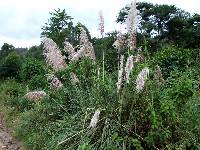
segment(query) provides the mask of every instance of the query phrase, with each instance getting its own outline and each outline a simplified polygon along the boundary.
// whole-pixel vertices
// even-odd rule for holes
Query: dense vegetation
[[[130,51],[126,43],[121,50],[115,49],[113,44],[120,33],[116,31],[102,35],[102,38],[91,38],[90,34],[86,27],[80,23],[74,26],[72,17],[66,14],[65,10],[56,10],[51,13],[51,17],[48,22],[44,25],[41,36],[51,38],[59,47],[60,53],[64,56],[66,67],[63,69],[55,71],[46,61],[43,55],[44,45],[34,46],[29,49],[18,49],[6,43],[2,46],[0,53],[0,102],[2,112],[6,115],[9,122],[14,131],[14,135],[23,142],[28,149],[39,150],[72,149],[88,150],[93,149],[190,149],[200,149],[200,64],[199,60],[200,56],[200,15],[196,14],[192,15],[174,6],[162,5],[154,5],[150,3],[138,3],[137,8],[141,17],[139,28],[137,31],[137,49]],[[81,45],[77,45],[81,42],[81,27],[85,30],[89,40],[93,45],[96,56],[95,62],[87,57],[82,57],[76,61],[69,60],[70,53],[65,47],[65,39],[67,38],[77,52]],[[136,56],[139,54],[142,60],[135,62],[128,81],[123,78],[121,88],[117,89],[118,75],[118,70],[120,70],[120,55],[128,59],[131,55]],[[149,71],[142,90],[138,92],[137,83],[138,74],[146,67]],[[38,101],[30,100],[24,95],[31,91],[46,91],[46,96]],[[117,21],[123,24],[127,17],[130,6],[125,6],[119,13]],[[62,87],[56,89],[51,87],[52,83],[49,74],[53,75]],[[95,115],[99,116],[95,124],[90,124]],[[128,38],[128,34],[124,34],[124,38]],[[72,76],[72,72],[75,75],[77,80]]]

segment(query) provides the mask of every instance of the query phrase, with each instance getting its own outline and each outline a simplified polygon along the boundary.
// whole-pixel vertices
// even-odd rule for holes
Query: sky
[[[28,47],[40,44],[40,38],[41,28],[47,21],[50,17],[49,13],[58,8],[62,9],[66,9],[67,14],[73,17],[73,23],[82,22],[89,30],[92,36],[99,36],[98,27],[98,17],[99,11],[103,11],[105,26],[105,32],[114,31],[112,30],[117,30],[121,27],[115,21],[120,9],[124,7],[126,4],[130,4],[132,0],[0,0],[0,48],[4,43],[8,43],[13,45],[16,47]],[[191,14],[198,13],[200,14],[200,4],[197,2],[200,0],[137,0],[137,2],[140,1],[150,2],[156,4],[165,4],[176,5],[177,7],[187,11],[191,13]]]

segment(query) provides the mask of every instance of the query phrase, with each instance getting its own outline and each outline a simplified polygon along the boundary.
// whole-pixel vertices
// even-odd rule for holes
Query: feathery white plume
[[[83,55],[93,60],[97,59],[96,58],[93,46],[91,42],[89,40],[86,32],[83,27],[81,27],[80,42],[81,47],[79,51],[81,51],[81,56],[83,52]]]
[[[51,82],[50,84],[51,88],[56,89],[56,90],[61,88],[63,85],[60,80],[56,77],[54,77]]]
[[[133,0],[135,1],[131,3],[129,13],[128,11],[128,16],[126,20],[126,24],[128,32],[129,33],[136,33],[136,27],[138,23],[138,11],[136,7],[136,0]]]
[[[52,39],[48,38],[44,38],[42,42],[43,42],[44,46],[44,51],[43,53],[45,57],[47,63],[51,66],[54,71],[56,71],[64,69],[66,66],[66,64],[64,58],[61,53],[57,45]]]
[[[71,72],[70,75],[71,75],[72,83],[75,84],[80,82],[78,78],[75,73]]]
[[[23,96],[25,97],[25,98],[29,100],[38,101],[44,98],[47,94],[43,91],[35,91],[33,92],[29,92]]]
[[[60,89],[63,85],[59,79],[52,74],[47,74],[47,79],[50,83],[50,87],[53,89],[57,89],[56,90]]]
[[[123,74],[124,70],[123,67],[124,59],[124,55],[121,55],[120,58],[120,67],[118,73],[118,77],[117,88],[118,92],[121,88],[123,79]]]
[[[76,53],[76,52],[72,45],[66,40],[64,43],[64,48],[68,53],[68,59],[71,60]]]
[[[155,75],[162,83],[164,80],[160,66],[157,65],[156,68],[155,73]]]
[[[100,11],[99,14],[99,30],[101,34],[102,38],[103,37],[104,31],[104,19],[102,11]]]
[[[142,69],[142,70],[137,77],[136,82],[136,89],[138,93],[142,91],[144,89],[145,81],[147,78],[149,74],[149,69],[146,67]]]
[[[128,16],[126,20],[127,29],[129,37],[128,38],[128,45],[131,50],[134,50],[136,47],[136,29],[138,22],[138,11],[136,7],[136,0],[133,0],[135,1],[131,3],[129,13],[128,11]]]
[[[101,110],[97,109],[94,114],[91,120],[89,127],[91,128],[95,128],[99,119],[100,111]]]
[[[125,70],[125,80],[128,84],[129,82],[129,76],[134,66],[133,61],[133,57],[134,59],[133,55],[132,55],[128,57],[127,60]]]
[[[117,37],[116,41],[114,42],[112,46],[117,49],[120,50],[124,48],[125,42],[125,38],[122,34],[121,32],[120,32]]]

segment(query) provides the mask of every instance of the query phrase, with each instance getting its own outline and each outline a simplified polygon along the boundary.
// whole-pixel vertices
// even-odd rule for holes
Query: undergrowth
[[[199,77],[198,72],[191,69],[184,71],[180,71],[176,70],[171,72],[170,76],[161,84],[154,76],[155,71],[153,67],[149,66],[150,74],[145,84],[145,88],[141,93],[137,93],[135,86],[136,76],[143,67],[148,66],[148,63],[140,64],[135,67],[128,84],[124,84],[122,90],[118,93],[116,87],[116,74],[109,75],[106,71],[104,81],[102,75],[98,73],[99,65],[86,59],[70,64],[65,70],[57,72],[56,75],[65,86],[57,91],[46,87],[48,96],[40,102],[34,103],[22,97],[26,92],[26,88],[14,81],[4,82],[1,86],[1,102],[13,112],[18,112],[12,116],[19,114],[19,118],[15,124],[15,135],[25,143],[28,149],[49,149],[115,149],[198,149],[200,141],[200,127],[199,129],[200,120],[199,81]],[[90,121],[96,109],[101,111],[99,120],[96,128],[89,128]],[[75,84],[71,81],[70,72],[74,72],[81,82]]]

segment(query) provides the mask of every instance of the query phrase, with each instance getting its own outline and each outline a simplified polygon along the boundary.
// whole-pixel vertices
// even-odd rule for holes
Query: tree
[[[42,30],[41,37],[47,37],[52,39],[60,48],[64,48],[64,42],[66,39],[74,46],[78,45],[79,43],[80,27],[84,28],[84,29],[86,32],[89,39],[90,41],[91,39],[91,37],[89,31],[86,26],[79,22],[78,22],[76,26],[74,26],[72,20],[73,18],[66,13],[65,9],[61,11],[60,9],[56,10],[54,11],[56,12],[51,12],[51,18],[47,21],[49,22],[44,24],[46,25],[42,27]]]
[[[141,17],[141,26],[140,31],[142,31],[145,35],[150,36],[155,33],[160,36],[162,37],[166,35],[165,34],[169,32],[168,28],[168,24],[172,19],[177,18],[186,19],[190,17],[190,15],[189,13],[177,8],[173,5],[154,5],[150,3],[143,2],[139,2],[138,4],[137,2],[137,9],[139,10],[139,14]],[[126,7],[121,9],[118,16],[117,21],[122,23],[125,22],[126,18],[127,18],[127,14],[130,8],[128,6]]]
[[[103,61],[102,59],[103,55],[102,56],[104,50],[105,64],[105,70],[111,72],[113,72],[117,70],[118,60],[118,51],[112,46],[115,41],[117,36],[117,32],[115,31],[113,32],[108,33],[102,38],[93,38],[92,41],[94,48],[97,60],[100,62]]]
[[[150,3],[143,2],[139,2],[138,4],[137,2],[137,9],[139,10],[139,14],[141,17],[139,30],[142,34],[145,37],[152,48],[156,45],[158,49],[159,45],[161,45],[165,43],[171,43],[187,48],[199,48],[200,46],[200,35],[200,15],[196,14],[192,16],[187,12],[178,8],[177,8],[173,5],[154,5]],[[117,22],[124,23],[127,17],[128,12],[130,8],[127,6],[123,8],[122,8],[118,15]],[[155,41],[156,43],[152,42]]]
[[[21,63],[22,63],[20,55],[15,52],[14,50],[13,52],[9,53],[7,57],[5,57],[0,65],[0,78],[11,77],[16,77],[18,74],[21,67]]]
[[[3,57],[9,56],[7,55],[15,50],[15,47],[14,46],[7,43],[4,43],[2,47],[1,46],[0,54],[0,58],[2,61]]]
[[[46,24],[42,27],[42,30],[41,37],[47,37],[52,39],[59,47],[63,48],[64,46],[64,42],[67,37],[70,43],[71,41],[73,44],[74,38],[74,29],[72,20],[73,18],[66,13],[65,9],[61,11],[62,10],[58,9],[53,12],[50,12],[51,17],[50,18]]]
[[[185,43],[185,47],[190,48],[200,48],[200,15],[198,14],[196,14],[194,15],[190,18],[187,21],[188,24],[187,25],[184,29],[183,32],[183,37],[185,37],[181,39],[184,39]]]
[[[40,61],[34,58],[29,58],[25,60],[22,65],[20,73],[20,78],[21,76],[22,81],[27,81],[31,79],[33,79],[31,78],[37,75],[43,75],[43,76],[45,75],[45,71],[43,62]]]
[[[26,56],[30,58],[34,58],[39,60],[43,60],[44,58],[42,52],[43,52],[42,45],[38,45],[40,46],[33,46],[28,49]]]

